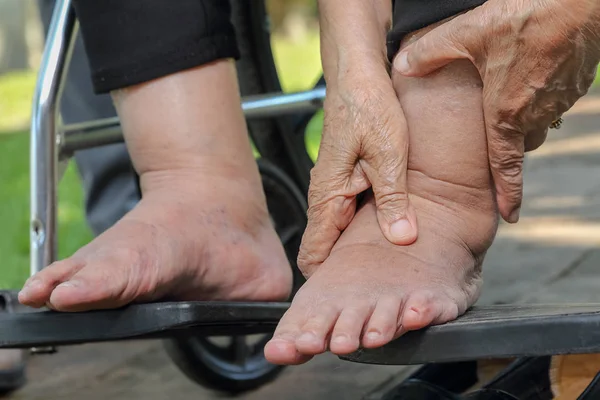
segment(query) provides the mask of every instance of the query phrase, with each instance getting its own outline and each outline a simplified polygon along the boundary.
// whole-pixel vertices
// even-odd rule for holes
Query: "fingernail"
[[[393,223],[390,228],[390,233],[394,240],[402,240],[413,235],[413,228],[410,222],[406,219],[402,219]]]
[[[404,73],[408,73],[410,70],[410,65],[408,59],[408,51],[404,51],[399,54],[399,56],[395,58],[394,66],[399,72]]]
[[[370,331],[372,332],[368,332],[366,336],[368,340],[375,340],[379,339],[381,335],[379,332],[375,331]]]
[[[520,208],[517,208],[510,214],[508,223],[509,222],[511,223],[515,223],[519,221],[520,215]]]

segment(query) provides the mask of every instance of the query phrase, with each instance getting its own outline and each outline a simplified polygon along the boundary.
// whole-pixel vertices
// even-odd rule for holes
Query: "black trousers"
[[[236,58],[240,55],[236,44],[234,28],[230,21],[231,6],[228,0],[104,0],[75,0],[74,2],[92,68],[92,78],[95,90],[101,93],[143,82],[223,58]],[[487,0],[394,0],[394,23],[388,37],[388,51],[392,56],[397,51],[401,39],[406,34],[481,4]],[[240,1],[259,1],[255,0],[235,0]]]

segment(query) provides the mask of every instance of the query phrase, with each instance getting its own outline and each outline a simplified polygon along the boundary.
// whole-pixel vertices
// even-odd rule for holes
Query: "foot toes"
[[[441,316],[444,311],[444,305],[442,301],[441,302],[433,292],[424,292],[426,291],[413,294],[407,299],[401,322],[403,329],[409,331],[421,329],[429,325]]]
[[[388,296],[380,299],[377,304],[365,328],[362,340],[363,347],[368,348],[375,348],[385,345],[400,334],[401,324],[400,314],[402,305],[402,299],[398,296]]]
[[[286,365],[297,365],[302,364],[310,360],[313,356],[302,354],[296,350],[296,346],[293,340],[289,340],[278,337],[270,340],[266,345],[264,351],[265,357],[271,364]]]
[[[42,307],[47,303],[53,290],[60,284],[72,276],[84,267],[85,263],[69,257],[68,259],[56,262],[45,268],[27,280],[24,286],[19,293],[18,298],[21,303],[28,306],[37,308]]]
[[[300,328],[305,321],[302,315],[296,312],[296,308],[293,302],[290,308],[281,319],[274,333],[273,337],[266,345],[264,351],[265,356],[268,361],[274,364],[283,365],[295,365],[300,364],[309,360],[312,356],[307,356],[299,352],[296,347],[296,341],[300,334]]]
[[[327,339],[340,313],[338,308],[332,307],[324,306],[317,309],[312,316],[308,318],[307,322],[302,326],[300,334],[296,340],[296,349],[301,353],[308,355],[314,355],[322,353],[327,350]]]
[[[360,337],[367,319],[372,311],[372,308],[365,306],[347,306],[341,313],[336,323],[332,333],[329,347],[331,352],[338,355],[343,355],[351,353],[357,350],[360,344]]]
[[[433,324],[442,324],[457,319],[460,314],[463,314],[460,310],[458,305],[453,300],[449,300],[444,303],[443,309],[440,315],[437,319],[433,321]]]
[[[70,278],[54,288],[48,300],[48,307],[58,311],[68,311],[72,312],[95,309],[118,308],[128,303],[134,299],[124,294],[127,286],[127,281],[126,277],[120,276],[115,276],[114,269],[109,267],[104,263],[93,264],[95,265],[88,265],[75,274]]]

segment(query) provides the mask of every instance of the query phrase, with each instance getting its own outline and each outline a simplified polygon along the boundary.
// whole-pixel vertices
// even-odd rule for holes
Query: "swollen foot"
[[[129,303],[162,299],[271,301],[287,299],[291,288],[292,275],[284,250],[271,224],[256,163],[253,157],[241,108],[234,63],[230,59],[216,62],[170,75],[113,93],[131,157],[139,174],[143,197],[139,205],[109,230],[66,260],[56,262],[31,278],[19,295],[20,302],[35,307],[46,305],[56,310],[71,311],[119,307]]]
[[[481,110],[481,84],[476,70],[469,63],[456,63],[437,74],[421,80],[394,77],[394,83],[403,107],[410,130],[410,147],[408,185],[419,223],[419,237],[413,245],[396,246],[387,241],[379,229],[374,202],[372,198],[361,208],[326,260],[301,288],[265,350],[266,357],[274,364],[299,364],[327,350],[339,355],[356,351],[360,346],[371,348],[382,346],[405,332],[453,320],[466,311],[478,298],[482,284],[481,269],[484,254],[491,244],[497,227],[497,214],[488,167],[486,141]]]
[[[274,301],[286,299],[289,295],[292,277],[287,258],[269,219],[256,168],[238,171],[212,166],[200,171],[152,172],[142,176],[142,187],[146,189],[141,203],[113,227],[69,258],[55,263],[29,279],[19,296],[21,303],[35,307],[48,306],[56,310],[71,311],[119,307],[132,302],[143,302],[161,299]]]

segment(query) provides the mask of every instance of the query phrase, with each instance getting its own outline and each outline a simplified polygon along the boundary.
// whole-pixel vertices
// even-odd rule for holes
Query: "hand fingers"
[[[305,276],[309,277],[329,255],[342,232],[350,223],[356,211],[356,195],[368,188],[366,187],[349,191],[344,184],[350,180],[350,175],[345,179],[336,179],[329,175],[331,171],[326,168],[322,168],[319,161],[311,173],[311,182],[309,193],[308,223],[303,236],[298,258],[298,266]],[[320,154],[320,159],[327,157],[323,154]]]
[[[525,137],[525,152],[533,151],[539,148],[546,140],[548,132],[548,128],[543,129],[538,130],[540,131],[528,133]]]
[[[383,233],[390,242],[399,245],[407,245],[413,243],[417,238],[418,233],[416,213],[409,200],[407,182],[407,172],[409,141],[408,128],[401,109],[399,106],[395,113],[383,126],[386,131],[369,136],[370,140],[365,143],[365,150],[361,164],[372,187],[376,202],[378,222]]]
[[[486,126],[488,145],[488,151],[491,173],[495,184],[498,207],[500,214],[508,223],[518,223],[523,193],[523,167],[525,144],[525,137],[523,133],[495,121],[486,122]]]
[[[384,185],[378,186],[374,186],[374,193],[376,201],[378,222],[383,233],[387,240],[397,245],[409,245],[416,241],[418,234],[416,213],[410,202],[405,187],[396,187]]]
[[[469,50],[479,48],[471,43],[480,36],[473,34],[469,27],[473,24],[461,24],[465,19],[470,17],[469,13],[459,16],[434,28],[434,29],[424,35],[415,42],[407,46],[398,53],[394,60],[394,68],[404,75],[409,76],[425,76],[441,68],[455,60],[460,59],[468,59],[475,63],[474,59]]]
[[[324,203],[309,208],[308,217],[308,224],[303,236],[297,262],[300,269],[307,278],[325,261],[342,232],[349,224],[353,217],[356,209],[356,200],[355,196],[348,197],[344,196],[335,196]]]

